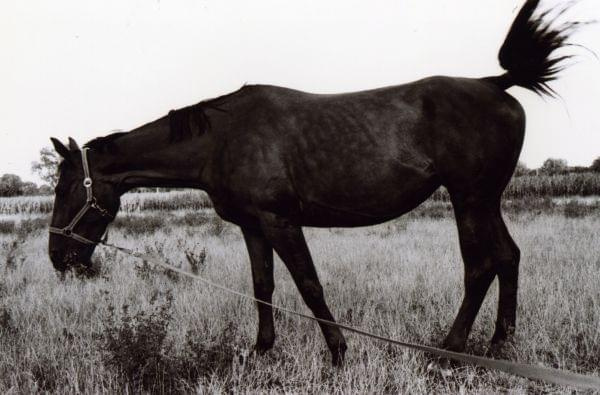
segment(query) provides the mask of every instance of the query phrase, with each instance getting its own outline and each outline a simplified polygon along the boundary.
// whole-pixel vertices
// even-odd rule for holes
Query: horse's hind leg
[[[446,348],[456,351],[464,351],[465,344],[475,318],[481,306],[489,287],[496,275],[500,275],[500,294],[498,318],[494,340],[501,343],[510,332],[514,330],[518,268],[518,250],[507,231],[500,213],[500,199],[453,199],[459,235],[461,251],[464,262],[464,298],[454,323],[444,342]]]
[[[499,300],[496,326],[492,341],[492,346],[501,346],[509,336],[513,336],[516,323],[517,295],[520,254],[520,250],[510,235],[502,218],[499,216],[496,221],[496,228],[499,233],[498,243],[502,243],[501,249],[505,252],[500,255],[497,264],[497,271],[499,282]]]

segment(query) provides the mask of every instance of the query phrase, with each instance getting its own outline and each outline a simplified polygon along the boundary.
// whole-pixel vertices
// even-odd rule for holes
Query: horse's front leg
[[[261,218],[262,229],[265,235],[289,271],[306,304],[312,311],[315,317],[333,322],[335,321],[325,301],[322,288],[301,228],[291,224],[285,219],[270,213],[265,213]],[[346,342],[339,328],[320,322],[319,324],[332,355],[332,361],[334,365],[340,365],[343,361],[347,347]]]
[[[272,296],[274,289],[273,266],[273,250],[263,234],[261,230],[246,228],[242,228],[242,230],[250,258],[254,290],[254,294],[257,299],[264,301],[268,303],[272,303]],[[272,308],[262,303],[257,303],[259,325],[255,349],[258,354],[263,354],[274,346],[275,335]]]

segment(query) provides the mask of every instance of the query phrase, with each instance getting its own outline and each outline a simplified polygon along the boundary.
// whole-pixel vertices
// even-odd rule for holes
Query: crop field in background
[[[257,321],[255,305],[99,246],[95,254],[96,276],[87,278],[70,275],[62,279],[54,272],[47,256],[47,227],[52,197],[0,198],[0,393],[62,392],[120,393],[126,391],[171,392],[240,392],[415,393],[566,392],[570,390],[465,365],[455,365],[449,378],[427,373],[428,356],[347,333],[349,348],[344,368],[331,368],[330,357],[317,324],[275,313],[277,336],[275,348],[263,357],[249,355],[255,337]],[[440,197],[397,220],[374,227],[354,229],[306,229],[307,238],[331,309],[338,321],[400,340],[438,345],[451,325],[462,297],[462,265],[451,207]],[[541,193],[525,200],[509,197],[504,204],[506,222],[522,252],[517,331],[514,341],[505,348],[504,359],[553,367],[593,375],[600,375],[600,199]],[[173,264],[244,293],[252,293],[250,266],[241,234],[235,226],[221,221],[212,210],[206,196],[197,192],[127,194],[122,198],[122,211],[111,226],[110,241],[120,245],[159,254]],[[483,356],[489,344],[496,315],[497,283],[493,284],[477,319],[466,351]],[[288,308],[308,312],[284,266],[276,259],[274,302]]]

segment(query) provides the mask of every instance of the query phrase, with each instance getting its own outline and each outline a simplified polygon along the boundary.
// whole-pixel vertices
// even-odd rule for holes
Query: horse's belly
[[[332,182],[329,187],[318,183],[300,196],[300,223],[304,226],[331,227],[347,227],[366,226],[381,223],[400,216],[413,209],[429,197],[441,185],[433,175],[421,172],[405,171],[402,177],[380,177],[374,175],[368,179],[354,179],[354,182]]]

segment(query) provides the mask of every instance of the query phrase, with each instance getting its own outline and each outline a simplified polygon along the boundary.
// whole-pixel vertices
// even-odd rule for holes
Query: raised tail
[[[507,89],[512,86],[517,85],[533,91],[541,96],[544,95],[555,96],[556,92],[547,84],[556,79],[558,73],[568,66],[563,63],[574,55],[568,55],[552,56],[556,50],[570,45],[567,41],[569,37],[582,23],[578,22],[569,22],[554,26],[556,19],[569,9],[573,2],[569,2],[552,17],[550,17],[550,10],[534,15],[539,5],[540,0],[527,0],[514,21],[499,53],[500,66],[508,72],[502,76],[487,78],[503,89]]]

